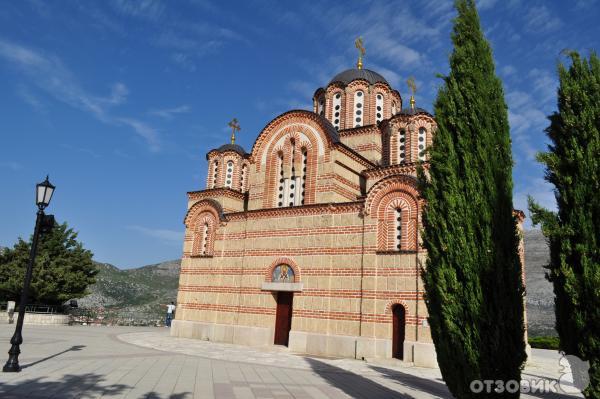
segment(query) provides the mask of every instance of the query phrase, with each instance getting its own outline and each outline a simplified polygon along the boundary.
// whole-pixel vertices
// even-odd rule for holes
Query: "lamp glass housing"
[[[41,182],[36,185],[36,203],[39,208],[42,209],[46,208],[49,204],[51,200],[53,193],[56,187],[50,183],[47,176],[45,181]]]

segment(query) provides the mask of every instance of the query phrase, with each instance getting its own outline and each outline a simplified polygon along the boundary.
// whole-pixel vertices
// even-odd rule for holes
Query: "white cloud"
[[[131,117],[117,117],[112,115],[112,108],[125,102],[129,92],[125,84],[118,82],[112,86],[110,94],[104,97],[92,95],[83,89],[75,77],[59,58],[53,55],[46,55],[29,48],[4,40],[0,38],[0,58],[4,58],[31,81],[31,83],[61,102],[80,110],[89,113],[102,122],[113,125],[128,126],[133,129],[135,133],[144,138],[152,151],[158,151],[160,147],[158,133],[155,129],[143,122]]]
[[[175,115],[189,112],[192,108],[188,105],[182,105],[177,107],[160,109],[152,110],[149,113],[152,115],[154,115],[162,118],[169,119],[173,118]]]
[[[125,15],[153,20],[159,19],[165,10],[164,4],[159,0],[113,0],[112,4],[116,9],[119,12]]]
[[[165,229],[159,229],[149,228],[137,225],[133,225],[128,227],[128,229],[139,232],[144,235],[158,239],[166,243],[171,244],[182,244],[184,235],[182,231],[177,231]]]
[[[538,33],[546,33],[560,28],[563,24],[560,18],[552,14],[550,10],[545,5],[538,5],[530,8],[526,15],[527,24],[525,25],[527,30]]]
[[[542,103],[547,103],[551,104],[556,102],[558,85],[559,85],[558,79],[552,74],[546,70],[545,70],[535,68],[530,71],[528,75],[533,85],[535,91],[539,96]]]
[[[478,0],[477,3],[477,8],[482,11],[485,10],[489,9],[494,7],[494,6],[497,2],[497,0]]]
[[[160,149],[160,143],[158,131],[154,128],[143,122],[136,119],[124,117],[116,118],[117,121],[134,129],[134,130],[141,138],[145,139],[149,146],[149,149],[154,152],[158,152]]]

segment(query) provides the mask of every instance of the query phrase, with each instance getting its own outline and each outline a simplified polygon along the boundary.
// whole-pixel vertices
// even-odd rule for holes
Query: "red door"
[[[397,304],[392,308],[393,318],[393,332],[392,343],[393,357],[399,359],[403,360],[403,345],[405,338],[405,310],[403,306]]]
[[[275,330],[274,344],[287,346],[289,339],[289,332],[291,329],[292,312],[293,292],[278,292],[277,295],[276,321]]]

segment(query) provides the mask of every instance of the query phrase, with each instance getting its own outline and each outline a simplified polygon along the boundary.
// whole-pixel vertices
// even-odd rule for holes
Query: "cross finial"
[[[415,110],[415,100],[414,96],[417,90],[415,80],[416,79],[412,76],[407,79],[407,84],[409,88],[411,91],[410,103],[411,109]]]
[[[357,68],[361,70],[363,65],[362,61],[363,57],[366,53],[366,51],[363,45],[363,42],[362,37],[358,37],[355,41],[355,47],[358,49],[359,55],[357,63]]]
[[[237,130],[238,132],[242,129],[241,128],[236,118],[233,118],[231,122],[228,123],[228,126],[232,128],[231,143],[231,144],[235,144],[235,134]]]

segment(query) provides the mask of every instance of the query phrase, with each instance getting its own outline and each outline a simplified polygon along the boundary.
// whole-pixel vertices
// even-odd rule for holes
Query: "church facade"
[[[258,135],[252,148],[247,151],[239,145],[227,144],[207,152],[208,172],[206,190],[188,192],[188,209],[184,222],[186,228],[176,316],[170,333],[174,336],[258,346],[278,344],[287,345],[292,352],[355,358],[398,358],[423,366],[437,367],[427,316],[420,270],[425,264],[426,254],[420,244],[419,234],[423,202],[419,195],[416,176],[419,165],[427,168],[428,160],[426,149],[436,131],[436,122],[430,113],[415,106],[413,96],[406,106],[402,97],[382,75],[359,66],[336,75],[326,87],[317,89],[313,98],[313,111],[291,110],[270,121]]]

